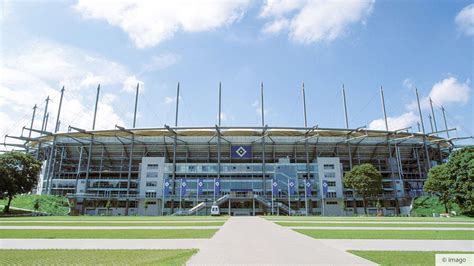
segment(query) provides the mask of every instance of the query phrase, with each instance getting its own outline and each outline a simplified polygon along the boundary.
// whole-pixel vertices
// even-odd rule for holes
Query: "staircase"
[[[227,194],[219,198],[213,203],[215,204],[211,204],[204,202],[202,202],[198,204],[192,208],[187,210],[179,210],[172,214],[174,216],[179,216],[190,215],[195,214],[195,213],[209,205],[218,205],[218,206],[225,202],[229,199],[229,195]]]
[[[192,208],[187,211],[188,213],[188,215],[194,214],[200,210],[206,207],[206,203],[204,202],[202,202],[198,204]]]
[[[279,209],[284,211],[285,213],[290,214],[290,215],[295,213],[295,211],[290,208],[286,205],[280,202],[278,202],[277,205]]]
[[[293,214],[296,212],[290,208],[286,205],[280,202],[275,202],[274,205],[274,207],[276,207],[283,211],[285,213],[289,214]],[[271,202],[270,202],[264,198],[258,195],[255,195],[254,197],[256,201],[257,201],[269,208],[273,207],[272,206]]]
[[[213,204],[218,206],[225,202],[229,199],[229,195],[227,194],[225,195],[224,195],[216,200]]]

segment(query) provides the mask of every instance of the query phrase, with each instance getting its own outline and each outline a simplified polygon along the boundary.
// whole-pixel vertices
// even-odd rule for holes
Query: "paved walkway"
[[[32,229],[37,230],[132,230],[149,229],[153,230],[174,229],[184,229],[182,230],[191,229],[218,229],[222,226],[0,226],[0,230],[10,229],[19,230],[24,229],[28,230]]]
[[[352,226],[352,227],[322,226],[288,226],[288,228],[293,229],[303,229],[326,230],[391,230],[396,231],[401,230],[399,231],[409,230],[420,231],[424,230],[435,231],[473,231],[474,233],[474,228],[461,228],[431,227],[356,227]]]
[[[320,241],[324,243],[324,244],[341,250],[383,250],[406,251],[439,251],[474,252],[474,241],[470,240],[358,240],[340,239],[336,240],[326,239]]]
[[[209,242],[201,248],[199,252],[188,261],[188,265],[228,265],[232,264],[287,265],[321,264],[330,265],[375,265],[374,263],[351,254],[339,249],[328,246],[321,241],[295,232],[288,228],[282,227],[259,217],[232,217],[227,222],[214,236]]]

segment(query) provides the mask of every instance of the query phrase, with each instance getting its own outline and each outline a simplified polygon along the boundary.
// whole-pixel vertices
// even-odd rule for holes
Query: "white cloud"
[[[267,0],[261,11],[260,16],[264,17],[279,16],[283,16],[295,10],[299,9],[304,5],[306,1],[296,0]]]
[[[249,0],[238,0],[224,1],[212,0],[190,1],[183,0],[165,1],[134,1],[130,0],[112,1],[79,0],[74,7],[84,18],[104,20],[111,25],[119,27],[126,32],[137,47],[142,48],[152,47],[164,41],[173,37],[178,31],[193,32],[200,32],[213,30],[233,23],[240,20],[249,5]]]
[[[293,41],[306,44],[324,41],[331,41],[344,34],[347,29],[351,24],[359,22],[365,23],[365,20],[372,11],[375,0],[362,0],[340,1],[318,0],[319,1],[299,0],[292,1],[286,0],[276,0],[272,1],[268,0],[263,7],[259,16],[272,20],[264,25],[263,32],[268,33],[278,33],[284,31],[288,31],[289,37]]]
[[[171,97],[168,97],[168,96],[164,98],[164,103],[166,104],[170,104],[175,100]]]
[[[462,9],[457,15],[455,18],[455,23],[456,23],[459,30],[465,34],[469,36],[473,36],[474,34],[474,4],[470,4]]]
[[[176,97],[172,97],[166,96],[164,99],[164,104],[171,104],[175,102],[176,102]],[[182,96],[179,96],[179,100],[181,101],[183,99]]]
[[[389,130],[396,130],[408,127],[412,125],[418,121],[418,116],[416,115],[412,112],[406,112],[399,116],[389,117],[387,117],[387,119]],[[384,119],[377,119],[372,121],[369,125],[369,129],[376,130],[385,130],[385,123]]]
[[[0,1],[0,22],[2,22],[6,20],[13,14],[12,2],[9,0],[4,0]]]
[[[461,83],[454,77],[448,77],[441,81],[434,84],[428,96],[420,99],[420,105],[423,110],[426,110],[430,108],[429,99],[431,98],[434,104],[438,106],[448,106],[454,104],[459,104],[463,105],[469,102],[470,96],[470,82],[468,79],[465,83]],[[413,101],[408,105],[408,109],[413,110],[417,110],[417,102]]]
[[[123,85],[122,90],[128,92],[132,93],[136,93],[137,84],[139,84],[139,93],[142,93],[144,90],[143,82],[139,80],[134,76],[129,76],[123,81]]]
[[[83,89],[92,85],[97,86],[97,84],[108,85],[122,82],[127,79],[130,75],[125,67],[119,64],[96,55],[92,55],[87,52],[77,48],[43,40],[36,40],[10,51],[4,57],[3,66],[11,68],[29,74],[38,78],[53,86],[58,87],[65,85],[69,91],[78,91]]]
[[[276,19],[270,22],[265,24],[263,30],[264,33],[270,33],[275,34],[280,32],[289,26],[289,20],[284,18],[282,19]]]
[[[432,88],[429,95],[431,99],[435,102],[440,105],[444,105],[454,103],[466,104],[469,100],[470,93],[469,80],[464,83],[459,83],[455,77],[449,77],[435,84]]]
[[[157,55],[152,57],[150,62],[144,66],[146,71],[159,70],[161,70],[169,67],[176,64],[180,59],[180,56],[172,53],[164,53],[166,54]]]
[[[403,82],[403,84],[406,88],[413,89],[415,88],[413,81],[409,78],[406,78]]]
[[[429,99],[431,98],[435,106],[435,107],[444,106],[455,104],[459,104],[463,105],[468,103],[470,98],[470,81],[468,80],[464,83],[459,83],[455,77],[448,77],[441,81],[434,84],[428,96],[420,98],[420,104],[422,111],[430,111],[430,106]],[[419,120],[418,107],[416,99],[405,106],[406,111],[399,116],[389,117],[387,118],[389,130],[395,130],[412,126]],[[369,129],[385,130],[385,123],[383,119],[376,119],[369,123]],[[414,88],[413,82],[409,79],[405,79],[403,83],[406,86],[410,88]]]
[[[44,99],[49,95],[52,99],[48,108],[50,115],[47,129],[53,132],[59,103],[59,90],[63,84],[66,90],[64,96],[61,117],[61,131],[66,130],[68,125],[89,129],[92,125],[93,110],[95,90],[98,84],[120,88],[131,77],[136,78],[131,75],[124,66],[117,63],[76,48],[46,41],[36,41],[8,51],[2,55],[0,83],[0,138],[5,134],[19,135],[22,127],[30,124],[32,106],[37,103],[39,107],[36,113],[35,128],[40,128],[44,110]],[[124,124],[114,107],[118,97],[113,93],[103,93],[100,98],[96,125],[96,129],[112,128],[116,123]]]

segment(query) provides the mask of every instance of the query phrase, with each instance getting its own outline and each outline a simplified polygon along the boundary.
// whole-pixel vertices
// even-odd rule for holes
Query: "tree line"
[[[474,195],[474,146],[468,146],[452,152],[446,163],[435,166],[429,170],[428,177],[424,185],[424,191],[439,197],[440,202],[444,204],[446,213],[449,213],[449,207],[451,203],[457,203],[460,207],[463,213],[470,216],[474,215],[473,209]],[[382,174],[371,164],[366,163],[356,166],[344,175],[343,182],[345,187],[353,189],[355,193],[362,197],[365,215],[367,212],[367,201],[374,198],[378,201],[380,196],[383,191],[382,186]]]

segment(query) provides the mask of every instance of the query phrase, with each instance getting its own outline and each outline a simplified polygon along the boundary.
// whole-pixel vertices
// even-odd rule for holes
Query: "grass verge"
[[[7,229],[3,230],[0,230],[0,239],[14,238],[25,239],[175,239],[198,238],[211,238],[218,229],[194,229],[178,230],[174,229],[142,230],[143,229],[123,230],[67,230],[55,229],[51,230],[45,229],[36,230],[32,229]]]
[[[428,266],[435,265],[435,254],[473,254],[469,252],[463,252],[439,251],[433,252],[435,251],[358,251],[350,250],[349,252],[353,254],[363,258],[374,262],[383,266],[388,265],[393,265]]]
[[[13,207],[31,210],[33,213],[34,209],[35,202],[38,201],[39,209],[37,211],[47,213],[53,215],[67,215],[69,211],[69,207],[68,203],[67,198],[61,196],[47,195],[18,195],[13,198],[11,203],[11,207]],[[0,200],[0,205],[2,205],[0,209],[3,214],[3,206],[7,204],[7,199],[2,199],[4,200]]]
[[[405,228],[409,227],[413,228],[422,227],[430,227],[437,228],[435,227],[446,228],[474,228],[474,224],[452,224],[448,223],[432,224],[425,224],[421,223],[415,224],[397,223],[399,224],[385,223],[355,223],[357,222],[349,223],[311,223],[307,222],[303,223],[299,222],[274,222],[277,224],[283,226],[304,226],[309,227],[313,226],[322,227],[362,227],[360,228],[367,227],[405,227]]]
[[[229,218],[225,216],[218,217],[204,216],[39,216],[35,217],[5,217],[0,219],[0,221],[79,221],[125,221],[151,221],[149,222],[158,221],[202,221],[208,221],[212,222],[217,221],[225,221]]]
[[[197,250],[0,250],[0,265],[62,265],[66,264],[71,265],[184,265],[189,258],[197,252]]]
[[[298,232],[317,239],[410,239],[433,240],[474,240],[474,233],[469,231],[447,231],[425,230],[418,231],[414,230],[405,231],[401,230],[335,230],[331,230],[323,229],[325,230],[303,229],[295,229],[294,231]]]
[[[222,226],[225,222],[201,222],[197,223],[189,222],[181,222],[177,223],[177,222],[170,221],[165,223],[161,222],[160,223],[146,222],[115,222],[111,223],[103,222],[0,222],[0,226]]]
[[[292,216],[272,216],[268,217],[263,217],[270,221],[289,221],[293,222],[304,221],[325,221],[330,222],[334,221],[347,222],[361,222],[365,221],[388,222],[435,222],[439,223],[462,222],[470,222],[474,223],[474,218],[464,216],[460,216],[448,218],[418,217],[332,217],[310,216],[302,216],[298,217]]]

